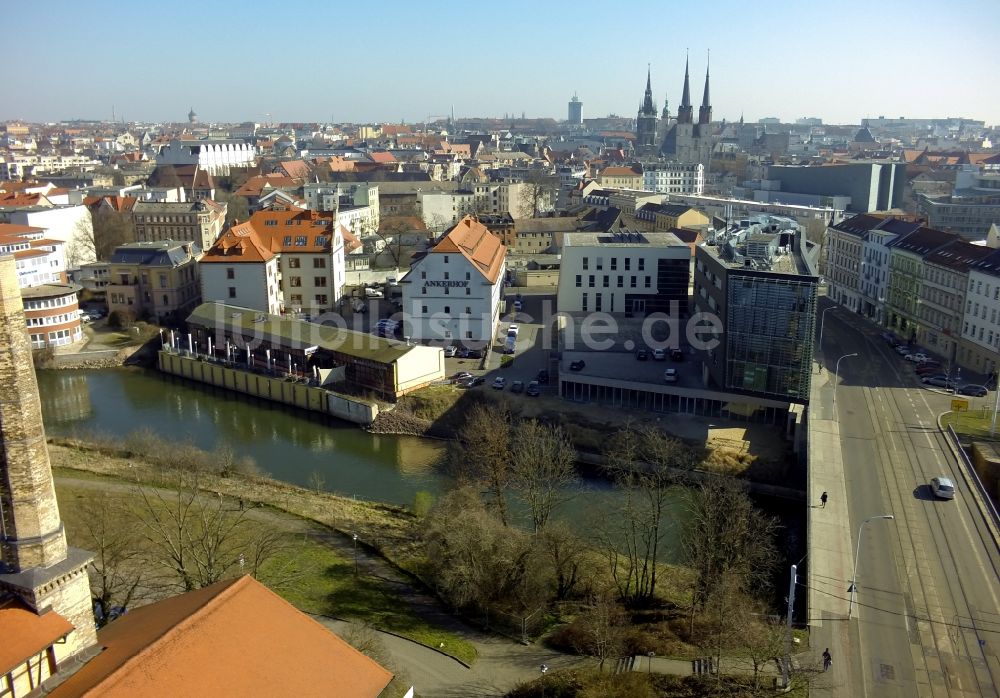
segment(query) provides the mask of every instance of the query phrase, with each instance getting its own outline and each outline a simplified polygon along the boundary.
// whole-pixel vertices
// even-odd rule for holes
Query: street
[[[848,625],[849,643],[855,656],[846,660],[855,669],[841,677],[845,683],[837,695],[894,696],[997,696],[1000,683],[1000,566],[997,542],[977,503],[945,435],[938,429],[937,416],[950,409],[951,395],[921,387],[912,370],[880,337],[880,329],[843,309],[828,313],[820,360],[831,377],[810,409],[821,419],[838,419],[853,555],[863,520],[889,514],[895,520],[871,519],[862,529],[857,567],[856,602]],[[931,495],[928,483],[937,474],[952,478],[957,492],[953,501],[939,501]],[[844,610],[849,606],[848,584],[841,586]],[[973,408],[994,399],[990,396],[969,400]],[[830,511],[812,511],[814,521]],[[839,358],[839,383],[832,376]]]

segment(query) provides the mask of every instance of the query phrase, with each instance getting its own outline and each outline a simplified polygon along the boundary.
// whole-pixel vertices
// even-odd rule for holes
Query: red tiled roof
[[[275,256],[261,240],[257,235],[252,225],[248,221],[231,227],[222,234],[201,258],[200,263],[264,263],[270,260]]]
[[[241,196],[260,196],[265,188],[275,188],[294,189],[301,185],[301,181],[297,179],[280,175],[258,175],[248,179],[234,194]]]
[[[429,253],[460,253],[465,257],[492,283],[496,282],[504,263],[507,248],[484,225],[470,216],[465,216],[431,249]]]
[[[53,698],[99,695],[104,698],[179,696],[211,696],[218,698],[254,696],[338,696],[346,698],[376,698],[393,678],[391,673],[249,576],[218,583],[133,610],[97,633],[103,651],[50,693]]]
[[[0,645],[0,676],[5,675],[30,658],[34,659],[36,655],[64,637],[75,628],[67,619],[52,611],[39,615],[18,600],[7,599],[0,602],[0,626],[3,630],[4,641]]]

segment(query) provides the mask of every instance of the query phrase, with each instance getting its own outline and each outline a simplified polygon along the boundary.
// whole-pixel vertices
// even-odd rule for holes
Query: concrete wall
[[[560,274],[559,270],[529,270],[519,269],[515,271],[515,282],[517,286],[531,287],[554,286],[558,286],[559,282]]]
[[[376,403],[358,398],[337,394],[325,389],[227,367],[223,365],[168,352],[160,351],[157,363],[161,371],[193,380],[308,410],[326,413],[357,424],[370,425],[378,414],[378,407]]]

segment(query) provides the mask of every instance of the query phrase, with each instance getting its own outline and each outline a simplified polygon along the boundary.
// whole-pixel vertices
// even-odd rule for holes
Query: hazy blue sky
[[[537,1],[353,1],[129,2],[48,0],[41,8],[25,2],[3,3],[2,13],[8,70],[0,90],[0,119],[53,120],[116,116],[132,120],[183,120],[192,105],[204,121],[308,121],[415,121],[454,110],[457,116],[499,116],[510,113],[565,119],[567,102],[575,90],[584,104],[584,116],[634,115],[643,92],[647,63],[651,63],[654,95],[660,108],[666,94],[675,113],[682,87],[685,47],[691,50],[692,100],[701,103],[707,49],[711,49],[712,95],[715,119],[818,116],[830,123],[857,123],[863,116],[920,117],[965,116],[1000,124],[1000,0],[808,1],[567,2]]]

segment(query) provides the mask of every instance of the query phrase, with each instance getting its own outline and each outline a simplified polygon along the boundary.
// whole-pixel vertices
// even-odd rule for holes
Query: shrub
[[[108,318],[108,326],[112,328],[123,329],[128,329],[135,323],[135,317],[130,311],[116,310],[111,312]]]

